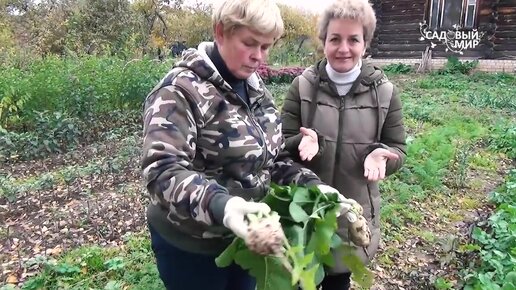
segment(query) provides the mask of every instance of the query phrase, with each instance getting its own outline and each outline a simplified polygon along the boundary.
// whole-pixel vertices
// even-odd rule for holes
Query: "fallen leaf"
[[[9,275],[6,280],[6,283],[9,284],[17,284],[19,281],[17,277],[18,276],[13,275]]]

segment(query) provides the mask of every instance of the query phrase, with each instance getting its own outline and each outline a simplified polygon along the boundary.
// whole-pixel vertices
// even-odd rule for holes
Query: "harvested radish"
[[[261,216],[253,214],[246,215],[249,222],[248,229],[248,234],[245,241],[247,247],[252,251],[261,255],[281,255],[283,251],[283,246],[285,239],[285,235],[282,229],[280,221],[280,216],[275,212],[270,213],[272,214]]]
[[[365,247],[369,246],[371,239],[371,234],[370,229],[367,223],[367,221],[364,217],[360,215],[356,221],[350,224],[349,231],[349,236],[351,241],[356,245],[361,247]]]

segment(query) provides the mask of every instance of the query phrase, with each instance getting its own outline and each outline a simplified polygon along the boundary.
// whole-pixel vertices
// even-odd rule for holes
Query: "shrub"
[[[412,66],[406,64],[400,63],[396,63],[394,64],[390,64],[383,67],[381,68],[385,71],[383,72],[394,74],[406,74],[412,72],[413,70]]]
[[[491,131],[489,143],[491,149],[495,151],[504,153],[510,158],[516,160],[516,127],[514,122],[510,122],[506,124],[500,123],[493,127]]]
[[[114,110],[141,109],[141,105],[146,95],[150,90],[170,67],[170,63],[163,63],[148,59],[127,61],[113,57],[90,57],[66,58],[49,57],[33,61],[25,67],[1,67],[5,70],[0,79],[0,126],[11,129],[15,128],[32,129],[38,117],[35,111],[63,112],[72,117],[76,117],[82,120],[89,120],[102,114],[108,114]]]
[[[455,56],[449,56],[446,64],[444,68],[438,71],[438,74],[469,74],[472,70],[478,66],[478,60],[470,61],[462,61],[462,62]]]
[[[274,69],[265,64],[260,66],[257,72],[266,84],[277,83],[289,83],[293,81],[295,77],[299,76],[306,69],[302,67],[287,67],[278,69]]]
[[[472,236],[475,242],[473,249],[479,251],[479,262],[474,269],[467,269],[464,273],[464,279],[467,285],[463,288],[468,290],[481,289],[515,289],[516,283],[515,257],[516,241],[516,206],[516,170],[512,169],[509,173],[506,183],[491,195],[491,202],[495,204],[497,208],[494,213],[485,223],[481,223],[482,228],[478,227],[474,228]]]
[[[79,139],[82,133],[80,129],[80,121],[76,118],[70,117],[58,112],[52,112],[45,111],[43,112],[35,112],[38,116],[37,121],[35,124],[37,130],[19,133],[6,130],[0,127],[0,161],[4,162],[13,159],[27,160],[44,157],[51,153],[60,153],[67,149],[75,147],[79,143]]]

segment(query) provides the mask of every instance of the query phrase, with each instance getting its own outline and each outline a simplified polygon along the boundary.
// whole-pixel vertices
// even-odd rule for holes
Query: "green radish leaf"
[[[315,229],[307,246],[306,252],[315,252],[320,255],[324,255],[328,253],[332,244],[332,240],[334,235],[337,228],[337,221],[335,212],[329,212],[324,219],[315,220]]]
[[[290,198],[286,199],[287,200],[282,199],[277,196],[270,194],[266,195],[262,201],[262,202],[266,203],[271,209],[271,210],[276,212],[282,217],[290,217],[290,216],[289,210]]]
[[[278,258],[269,256],[262,256],[254,253],[248,250],[241,250],[236,253],[234,261],[244,269],[248,270],[251,275],[257,279],[257,290],[276,290],[280,289],[291,290],[298,289],[291,284],[290,274],[282,265]]]
[[[351,270],[352,274],[352,279],[358,284],[362,287],[368,289],[372,287],[373,283],[373,274],[368,270],[364,264],[360,259],[355,253],[354,247],[347,245],[342,245],[341,247],[343,255],[342,260],[344,264],[347,268]]]
[[[313,203],[314,201],[310,196],[310,194],[307,188],[301,187],[296,187],[293,193],[293,201],[297,203]]]
[[[290,253],[287,253],[288,256],[294,257],[293,262],[293,268],[291,273],[292,279],[291,277],[292,285],[296,285],[299,281],[304,270],[304,267],[298,262],[299,256],[303,254],[302,253],[303,251],[301,247],[296,247],[291,249]]]
[[[271,190],[268,195],[273,195],[275,198],[286,201],[291,201],[292,199],[292,188],[289,186],[280,186],[273,184],[271,184]]]
[[[295,202],[291,202],[289,206],[289,211],[291,216],[294,221],[299,222],[304,222],[308,221],[310,217],[309,216],[303,209],[303,208],[296,203]]]
[[[321,199],[322,200],[324,201],[323,197],[324,195],[315,187],[313,187],[311,192],[313,192],[315,196],[314,199],[314,203],[313,205],[311,217],[316,218],[321,217],[321,215],[317,215],[317,210],[319,207]]]
[[[283,227],[284,232],[289,241],[292,245],[304,245],[305,243],[305,233],[302,227],[298,225],[292,225],[294,226],[287,227]]]
[[[323,264],[330,267],[334,267],[335,265],[335,261],[332,252],[330,252],[328,253],[319,257],[319,261]]]
[[[272,210],[280,215],[280,220],[286,239],[284,246],[285,250],[283,258],[259,255],[248,250],[243,240],[237,238],[216,260],[217,265],[221,267],[229,265],[233,262],[248,270],[257,280],[257,290],[297,290],[300,284],[304,290],[316,290],[316,285],[320,284],[325,275],[324,265],[335,266],[334,256],[330,249],[338,249],[342,246],[344,263],[353,273],[353,279],[360,285],[367,288],[372,282],[372,275],[367,269],[365,265],[356,255],[353,247],[346,248],[341,239],[337,234],[337,219],[336,215],[338,199],[336,194],[323,195],[316,187],[307,188],[272,185],[270,191],[262,201],[268,204]]]
[[[319,266],[315,275],[315,283],[316,285],[320,285],[322,282],[325,276],[325,273],[324,268],[322,264],[319,264]]]
[[[294,267],[292,274],[292,281],[295,283],[299,281],[301,281],[300,280],[304,274],[305,270],[308,266],[313,265],[314,254],[313,252],[307,255],[299,257],[299,254],[303,254],[303,250],[300,246],[295,248],[294,252],[295,256],[297,256],[300,258],[295,260]]]
[[[302,287],[303,290],[316,290],[316,274],[319,268],[318,264],[313,266],[313,267],[308,270],[303,272],[301,276],[300,283]]]
[[[235,255],[238,250],[240,244],[244,243],[245,242],[238,238],[235,238],[232,242],[215,260],[215,262],[218,267],[226,267],[232,264]]]
[[[502,290],[512,290],[516,289],[516,284],[514,284],[511,282],[504,282],[503,287],[502,285]]]
[[[341,246],[343,242],[339,235],[335,233],[332,237],[332,239],[330,247],[333,249]]]

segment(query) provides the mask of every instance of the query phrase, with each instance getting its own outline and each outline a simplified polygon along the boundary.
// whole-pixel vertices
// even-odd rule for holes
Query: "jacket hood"
[[[190,48],[184,52],[181,59],[173,67],[181,67],[189,69],[203,79],[210,82],[216,86],[222,88],[231,89],[228,83],[225,81],[217,70],[214,64],[208,56],[214,48],[215,42],[201,42],[197,48]],[[248,85],[258,91],[261,91],[260,83],[260,79],[256,72],[255,72],[246,80]]]

